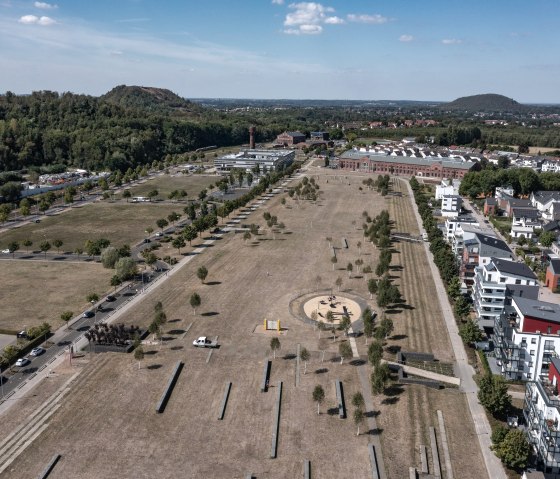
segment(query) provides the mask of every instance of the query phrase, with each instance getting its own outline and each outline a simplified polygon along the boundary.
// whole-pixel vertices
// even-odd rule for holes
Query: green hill
[[[199,115],[204,109],[200,106],[179,96],[167,89],[151,87],[119,85],[100,97],[100,100],[127,108],[132,108],[158,112],[174,110],[181,112]]]
[[[513,111],[519,111],[525,109],[525,106],[524,106],[512,99],[498,94],[479,94],[481,95],[476,95],[459,98],[449,103],[444,104],[440,106],[441,109],[446,110],[481,111],[506,112]]]

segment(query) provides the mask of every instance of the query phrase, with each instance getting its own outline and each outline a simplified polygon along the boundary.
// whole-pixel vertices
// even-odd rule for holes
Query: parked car
[[[30,360],[28,358],[24,357],[25,358],[20,358],[16,361],[15,366],[17,367],[21,367],[25,366],[30,363]]]
[[[148,238],[146,238],[142,241],[145,243],[151,243],[151,240]]]
[[[3,249],[2,252],[4,254],[9,254],[11,253],[10,249]]]
[[[112,302],[116,300],[116,297],[112,295],[108,295],[106,298],[107,303],[108,302]]]
[[[89,318],[94,317],[95,313],[92,311],[85,311],[82,316],[84,318]]]
[[[39,219],[35,219],[35,223],[39,223],[42,221]]]
[[[45,351],[45,349],[41,347],[37,347],[33,349],[32,349],[30,353],[30,356],[38,356],[44,353]]]
[[[163,233],[161,232],[156,232],[155,236],[158,237],[162,237],[163,235]]]
[[[28,336],[26,331],[24,330],[21,331],[17,333],[17,338],[22,339],[27,339]]]
[[[205,337],[199,337],[199,338],[193,341],[193,346],[197,347],[208,348],[216,348],[218,345],[216,340],[210,340],[209,338]]]

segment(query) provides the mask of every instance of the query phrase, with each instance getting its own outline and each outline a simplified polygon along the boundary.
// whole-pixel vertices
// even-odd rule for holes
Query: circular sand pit
[[[358,302],[341,295],[318,295],[307,300],[303,305],[303,309],[305,314],[309,319],[313,319],[315,311],[317,321],[328,323],[327,314],[330,310],[334,316],[333,324],[338,324],[344,314],[347,314],[352,322],[360,318],[362,310]]]

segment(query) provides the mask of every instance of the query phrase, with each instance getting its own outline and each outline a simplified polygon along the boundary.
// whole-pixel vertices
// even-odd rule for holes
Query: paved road
[[[32,363],[22,368],[13,367],[11,372],[4,372],[4,381],[0,381],[0,412],[10,407],[21,396],[35,385],[38,380],[48,374],[49,366],[53,367],[61,362],[67,352],[69,345],[74,343],[77,350],[87,345],[87,341],[79,337],[96,322],[104,321],[110,323],[117,320],[119,316],[135,303],[143,299],[144,285],[148,289],[152,289],[164,283],[167,278],[175,274],[198,254],[204,253],[208,248],[205,247],[223,234],[219,233],[205,240],[204,244],[185,257],[172,269],[166,269],[154,272],[146,285],[138,281],[131,283],[114,294],[117,298],[114,302],[100,302],[103,306],[101,311],[96,312],[94,317],[89,319],[78,317],[69,323],[71,329],[61,328],[48,340],[54,344],[41,356],[34,358],[29,357]],[[223,228],[224,233],[235,229],[237,222],[243,219],[244,213],[238,212],[235,218],[228,221],[227,226]],[[273,195],[268,194],[252,202],[257,208],[265,202]],[[283,180],[282,185],[293,179],[299,179],[299,174]]]
[[[83,318],[81,315],[70,321],[68,329],[64,327],[56,331],[49,341],[52,345],[46,349],[45,353],[37,357],[26,356],[32,361],[27,366],[19,368],[14,366],[3,373],[0,377],[4,378],[0,391],[0,400],[18,388],[28,380],[33,378],[35,373],[43,371],[61,355],[68,351],[68,347],[80,336],[97,322],[102,322],[141,292],[143,288],[151,283],[136,281],[129,284],[114,294],[116,300],[112,302],[101,301],[91,308],[95,313],[92,318]],[[152,282],[160,275],[166,274],[167,270],[156,272],[150,278],[144,277],[144,280]]]
[[[429,243],[425,241],[424,245],[426,253],[430,259],[429,263],[446,326],[456,361],[455,370],[461,381],[461,390],[465,393],[477,435],[489,478],[494,479],[508,479],[500,461],[491,450],[491,428],[484,410],[477,397],[478,387],[473,378],[474,372],[468,361],[464,345],[458,333],[458,328],[444,286],[429,250]],[[414,201],[414,197],[408,181],[404,180],[407,186],[413,208],[420,231],[424,232],[421,219]]]

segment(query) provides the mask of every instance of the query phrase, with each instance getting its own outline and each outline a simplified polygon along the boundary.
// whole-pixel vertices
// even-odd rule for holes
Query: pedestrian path
[[[461,390],[465,393],[487,471],[490,479],[507,479],[503,466],[500,461],[491,450],[491,428],[483,407],[479,402],[477,397],[478,387],[473,378],[474,370],[469,364],[464,345],[458,333],[458,329],[446,291],[429,249],[429,243],[425,242],[424,247],[429,259],[428,263],[434,280],[436,291],[456,361],[456,372],[461,381]],[[424,231],[422,223],[409,182],[405,181],[418,225],[420,231]]]

